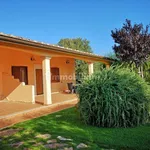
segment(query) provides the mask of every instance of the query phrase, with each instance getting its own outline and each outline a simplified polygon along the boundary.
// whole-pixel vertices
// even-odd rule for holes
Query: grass
[[[11,150],[13,149],[7,145],[18,141],[24,141],[23,147],[22,145],[19,149],[28,148],[37,150],[40,149],[45,149],[44,146],[34,147],[33,146],[32,140],[37,140],[37,142],[42,142],[46,143],[46,141],[42,139],[36,139],[35,137],[38,133],[43,134],[48,133],[52,135],[52,138],[56,138],[58,136],[62,136],[64,137],[73,139],[73,142],[68,143],[74,147],[76,147],[76,145],[80,143],[84,143],[90,146],[87,150],[99,150],[113,148],[111,149],[124,150],[143,150],[150,149],[150,124],[133,128],[99,128],[86,125],[79,120],[79,116],[76,109],[75,108],[71,108],[63,111],[45,116],[21,123],[14,125],[13,128],[22,128],[24,129],[20,131],[14,135],[7,137],[3,137],[3,139],[0,143],[0,150]]]

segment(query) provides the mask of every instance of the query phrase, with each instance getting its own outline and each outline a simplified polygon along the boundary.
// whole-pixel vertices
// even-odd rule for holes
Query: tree
[[[70,39],[68,38],[64,38],[66,39],[61,39],[58,43],[59,46],[63,46],[64,47],[73,49],[77,50],[81,50],[82,51],[91,53],[93,52],[91,46],[90,47],[90,43],[87,39],[77,38]],[[81,60],[76,60],[76,78],[78,79],[77,81],[81,79],[83,75],[87,75],[88,73],[88,64],[85,62]]]
[[[77,38],[69,39],[71,38],[63,38],[65,39],[61,39],[58,43],[59,46],[62,46],[68,48],[75,49],[76,50],[80,50],[86,52],[92,53],[93,52],[91,47],[90,44],[90,43],[87,39]]]
[[[117,58],[124,62],[127,62],[132,65],[134,63],[137,68],[143,65],[149,57],[150,53],[150,37],[149,28],[148,24],[144,30],[143,24],[134,24],[133,27],[130,20],[126,20],[126,23],[124,23],[122,28],[120,29],[116,29],[111,31],[111,35],[113,38],[116,44],[113,47],[115,53]]]

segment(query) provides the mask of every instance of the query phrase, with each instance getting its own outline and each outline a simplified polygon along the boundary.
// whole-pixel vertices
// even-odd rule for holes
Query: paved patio
[[[39,117],[45,115],[62,110],[68,108],[72,107],[76,105],[78,101],[77,96],[74,94],[68,94],[58,93],[56,94],[52,94],[53,104],[51,105],[46,106],[42,105],[43,103],[43,96],[38,96],[37,95],[36,100],[38,103],[34,104],[21,103],[13,102],[5,102],[7,101],[0,102],[0,128],[2,128],[7,127],[22,121],[28,120]]]
[[[5,102],[0,102],[0,118],[4,116],[19,112],[27,110],[32,109],[39,107],[41,107],[41,105],[39,104],[35,104],[21,103],[17,102],[19,103],[15,102],[9,102],[5,101],[7,102],[3,101]]]
[[[66,101],[70,100],[77,99],[77,98],[76,94],[72,94],[60,93],[52,93],[52,103],[54,104]],[[39,95],[38,97],[37,95],[35,99],[36,103],[40,104],[44,104],[44,99],[43,95]]]

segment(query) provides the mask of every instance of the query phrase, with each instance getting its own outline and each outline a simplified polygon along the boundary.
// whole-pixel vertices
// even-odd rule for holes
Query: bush
[[[100,127],[129,127],[136,126],[141,124],[145,124],[148,120],[149,114],[150,90],[150,86],[138,75],[131,71],[127,69],[122,69],[118,67],[114,69],[113,68],[105,69],[100,72],[94,74],[87,79],[85,79],[83,83],[78,87],[78,92],[80,101],[79,104],[79,112],[84,122],[88,124]]]

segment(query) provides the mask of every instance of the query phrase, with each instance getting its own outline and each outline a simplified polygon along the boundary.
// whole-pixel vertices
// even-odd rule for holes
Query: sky
[[[13,35],[20,36],[31,39],[52,44],[57,44],[61,38],[76,38],[78,37],[89,40],[94,53],[101,55],[106,56],[110,53],[113,52],[112,47],[115,44],[111,36],[111,30],[121,28],[126,19],[132,20],[132,23],[142,23],[145,25],[150,24],[150,0],[23,0],[25,1],[17,0],[0,0],[0,32]]]

